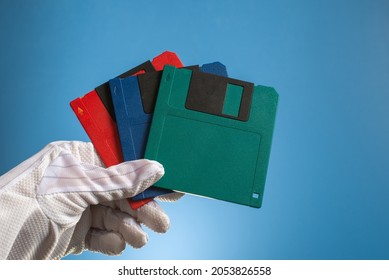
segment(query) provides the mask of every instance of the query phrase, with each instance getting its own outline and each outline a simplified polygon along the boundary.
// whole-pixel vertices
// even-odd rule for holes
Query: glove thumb
[[[157,162],[144,159],[122,163],[118,165],[107,168],[81,162],[72,153],[63,151],[47,167],[37,188],[37,198],[40,205],[45,214],[55,222],[64,226],[72,226],[78,221],[84,211],[89,205],[93,205],[108,201],[132,197],[143,191],[157,181],[163,176],[164,172],[163,166]]]

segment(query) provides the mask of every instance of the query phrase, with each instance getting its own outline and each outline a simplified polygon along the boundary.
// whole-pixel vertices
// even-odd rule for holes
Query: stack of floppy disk
[[[97,87],[86,95],[70,102],[71,106],[107,167],[127,161],[145,158],[159,161],[165,167],[165,174],[154,186],[128,201],[133,209],[137,209],[155,197],[176,191],[208,197],[255,207],[261,207],[270,152],[278,98],[276,91],[272,87],[256,86],[252,83],[227,77],[226,67],[219,62],[185,67],[175,53],[166,51],[153,59],[142,64]]]

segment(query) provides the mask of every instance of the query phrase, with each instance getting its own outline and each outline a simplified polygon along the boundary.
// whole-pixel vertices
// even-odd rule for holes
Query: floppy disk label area
[[[234,79],[193,71],[187,96],[185,107],[188,109],[239,120],[242,121],[247,121],[249,117],[252,99],[252,95],[254,87],[253,83],[246,82]]]
[[[269,159],[277,105],[278,95],[273,88],[260,86],[232,79],[216,79],[208,81],[208,74],[166,66],[163,73],[145,154],[146,158],[159,161],[165,167],[165,175],[154,185],[164,188],[218,199],[259,208],[262,204],[266,176]],[[217,103],[217,106],[202,103],[204,98]],[[215,89],[206,88],[203,92],[199,92],[200,88],[204,89],[205,85]],[[196,93],[204,97],[200,98],[193,98]],[[196,88],[196,83],[203,83],[203,85]]]
[[[171,145],[171,149],[159,149],[158,160],[164,165],[166,178],[155,184],[161,186],[168,183],[174,190],[230,201],[237,200],[249,205],[253,194],[260,194],[261,190],[253,190],[253,185],[261,140],[261,136],[255,133],[224,126],[216,126],[204,125],[203,121],[183,119],[177,116],[170,115],[166,117],[160,144],[163,148]],[[175,141],[180,141],[180,145],[174,145]],[[170,139],[174,135],[174,144]],[[190,131],[186,128],[190,126]]]

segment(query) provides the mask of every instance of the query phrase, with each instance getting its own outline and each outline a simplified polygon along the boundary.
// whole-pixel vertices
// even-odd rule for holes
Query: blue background
[[[0,4],[0,78],[0,174],[4,173],[54,140],[89,140],[69,106],[71,100],[86,93],[108,79],[166,50],[175,51],[186,65],[200,64],[219,60],[227,66],[231,77],[275,87],[280,97],[263,207],[256,209],[187,195],[175,204],[162,204],[172,221],[171,230],[163,236],[149,231],[150,242],[139,251],[128,247],[122,256],[113,258],[89,252],[67,258],[84,259],[116,258],[131,259],[388,259],[389,255],[389,45],[389,2],[368,0],[354,1],[319,1],[313,0],[275,1],[38,1],[3,0]]]

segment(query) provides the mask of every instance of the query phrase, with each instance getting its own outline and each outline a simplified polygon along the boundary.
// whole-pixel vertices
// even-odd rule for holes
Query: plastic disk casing
[[[166,66],[163,72],[145,153],[145,158],[159,161],[165,167],[165,174],[155,185],[159,187],[203,196],[259,208],[262,202],[273,133],[278,99],[278,94],[272,87],[255,86],[251,83],[201,72]]]

